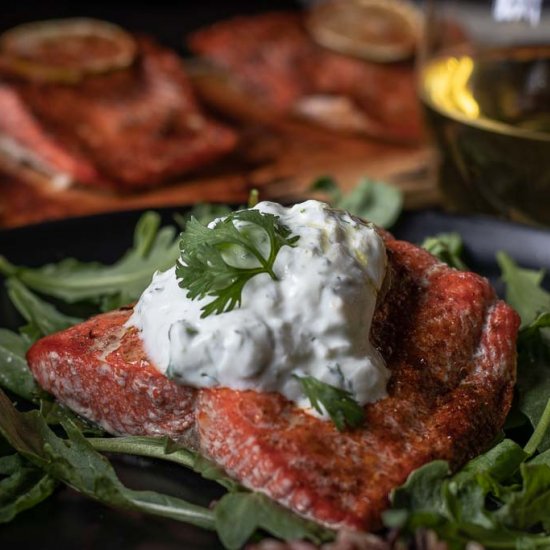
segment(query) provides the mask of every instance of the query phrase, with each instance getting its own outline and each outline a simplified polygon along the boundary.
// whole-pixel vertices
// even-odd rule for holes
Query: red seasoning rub
[[[60,74],[45,69],[37,72],[37,64],[24,65],[27,74],[5,56],[0,58],[0,107],[5,114],[0,119],[0,145],[4,153],[31,164],[40,171],[52,176],[86,185],[107,187],[117,190],[127,190],[157,185],[205,165],[232,150],[237,139],[232,130],[207,118],[198,107],[181,62],[177,55],[148,39],[136,39],[136,55],[131,65],[103,71],[95,70],[81,75],[63,66]],[[74,63],[74,59],[61,56],[63,63]]]
[[[516,359],[515,343],[519,320],[517,314],[496,296],[487,280],[475,274],[451,269],[417,247],[385,235],[389,264],[389,287],[377,307],[370,339],[383,356],[391,374],[387,397],[365,407],[365,425],[355,430],[339,432],[332,423],[308,415],[279,394],[225,389],[193,389],[179,386],[158,373],[147,357],[136,329],[124,326],[131,313],[130,308],[108,313],[37,342],[28,352],[29,365],[41,385],[64,403],[116,434],[162,434],[189,442],[246,486],[263,492],[287,507],[329,526],[371,529],[379,527],[381,512],[387,507],[389,491],[403,483],[412,470],[434,459],[448,460],[455,469],[488,447],[501,428],[512,401]]]
[[[415,141],[423,137],[420,109],[416,93],[413,66],[407,63],[379,64],[343,55],[317,45],[306,30],[304,14],[277,12],[231,19],[195,32],[189,39],[190,48],[199,55],[227,71],[237,85],[253,99],[281,113],[295,113],[310,119],[319,124],[341,130],[358,132],[400,141]]]

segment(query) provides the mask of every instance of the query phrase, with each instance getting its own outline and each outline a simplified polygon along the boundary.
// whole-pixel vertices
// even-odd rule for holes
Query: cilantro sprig
[[[364,420],[364,413],[363,409],[354,399],[350,392],[323,382],[311,376],[305,376],[301,377],[296,375],[294,376],[300,383],[303,391],[310,401],[313,408],[322,415],[326,411],[338,430],[343,432],[347,427],[352,428],[360,427]]]
[[[211,227],[203,225],[194,217],[190,220],[181,236],[180,245],[181,257],[176,267],[176,273],[181,288],[187,289],[187,297],[193,300],[211,296],[213,300],[201,308],[203,318],[213,314],[218,314],[233,310],[240,305],[243,288],[252,277],[265,272],[274,280],[278,280],[273,268],[279,250],[284,246],[294,247],[300,237],[292,235],[290,229],[281,223],[277,216],[254,210],[244,210],[231,213],[226,218],[219,220]]]

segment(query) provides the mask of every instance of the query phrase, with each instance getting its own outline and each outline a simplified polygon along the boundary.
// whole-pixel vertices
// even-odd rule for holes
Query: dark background
[[[228,0],[224,2],[217,0],[209,0],[169,2],[163,0],[155,2],[90,2],[84,5],[78,2],[58,1],[20,1],[20,5],[13,1],[8,9],[4,9],[0,17],[0,32],[23,22],[45,19],[69,17],[92,17],[107,20],[118,24],[131,31],[151,34],[164,44],[173,48],[181,53],[185,53],[184,36],[191,31],[220,19],[242,14],[250,14],[264,11],[294,8],[299,6],[298,0]]]

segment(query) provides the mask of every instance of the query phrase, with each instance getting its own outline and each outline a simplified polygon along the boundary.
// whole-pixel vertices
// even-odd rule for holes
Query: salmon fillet
[[[365,407],[365,424],[360,429],[339,433],[333,424],[308,415],[279,394],[232,390],[227,388],[195,389],[179,386],[158,373],[146,356],[136,329],[123,326],[131,313],[131,308],[100,315],[84,323],[38,341],[28,352],[29,365],[40,384],[64,403],[116,434],[167,435],[175,439],[191,438],[197,449],[246,486],[263,492],[302,515],[332,527],[379,528],[381,513],[388,505],[389,491],[404,482],[412,470],[433,459],[445,459],[454,469],[487,448],[502,427],[511,403],[515,378],[517,314],[496,296],[487,280],[475,274],[453,270],[414,245],[385,236],[389,263],[390,286],[377,307],[370,337],[383,356],[391,373],[387,397]]]
[[[78,183],[120,189],[128,189],[151,186],[198,168],[232,150],[236,143],[236,135],[230,128],[210,120],[199,109],[180,60],[177,55],[147,39],[139,39],[139,57],[134,66],[127,69],[90,77],[75,85],[28,82],[14,77],[0,67],[0,106],[5,114],[0,119],[0,132],[3,140],[10,139],[20,148],[25,149],[45,171],[63,173]]]
[[[188,42],[192,51],[227,71],[238,85],[253,99],[281,113],[297,112],[315,120],[320,124],[397,140],[412,141],[422,138],[422,124],[413,68],[406,64],[381,64],[365,61],[342,55],[317,45],[307,33],[303,14],[290,12],[272,12],[258,15],[236,17],[197,31],[189,37]],[[327,99],[332,97],[340,99],[332,104]]]

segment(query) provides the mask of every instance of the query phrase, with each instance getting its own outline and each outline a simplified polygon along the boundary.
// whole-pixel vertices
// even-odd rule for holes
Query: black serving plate
[[[178,522],[110,509],[86,499],[69,489],[60,489],[54,496],[34,509],[21,513],[13,522],[0,526],[1,548],[30,548],[34,550],[87,549],[133,549],[138,550],[207,549],[221,546],[215,535]],[[131,244],[134,225],[142,212],[123,212],[35,225],[19,229],[0,231],[0,253],[14,263],[36,266],[70,257],[107,262],[114,262]],[[394,229],[396,237],[419,243],[427,236],[440,232],[458,231],[465,242],[465,259],[471,269],[489,277],[495,284],[499,285],[495,253],[503,249],[525,267],[550,269],[550,232],[482,217],[461,217],[447,215],[434,210],[404,214]],[[175,495],[205,505],[222,493],[217,486],[182,468],[168,464],[141,459],[113,457],[113,462],[123,482],[136,489],[150,489]],[[15,329],[19,321],[2,290],[0,296],[0,325]],[[172,223],[175,209],[160,210],[164,223]]]

